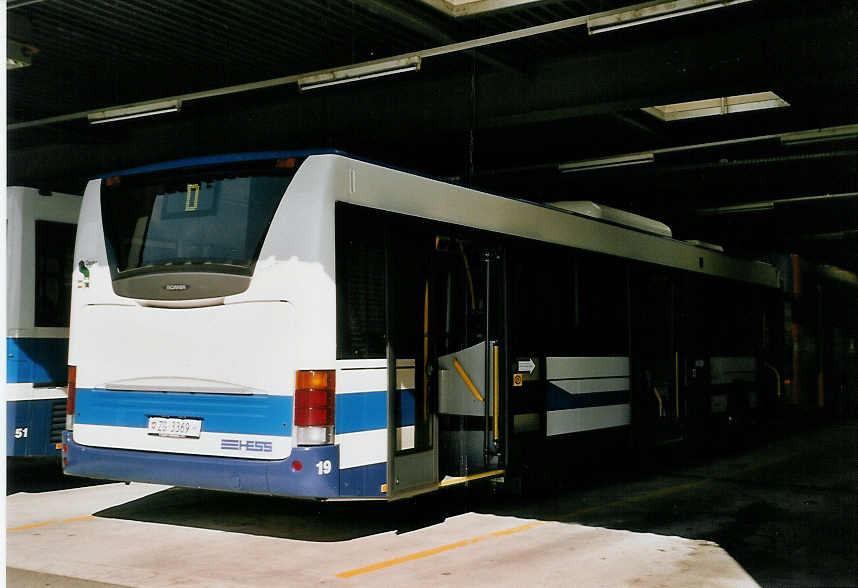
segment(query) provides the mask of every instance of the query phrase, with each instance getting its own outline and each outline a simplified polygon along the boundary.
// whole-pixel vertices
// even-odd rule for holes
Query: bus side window
[[[575,258],[577,283],[576,299],[577,303],[575,333],[575,354],[582,355],[611,356],[624,356],[629,354],[628,288],[627,266],[624,260],[611,256],[581,252]]]
[[[575,317],[575,274],[568,251],[547,246],[532,247],[521,247],[510,252],[511,336],[517,351],[542,355],[562,355],[568,353],[572,340]]]
[[[383,358],[385,354],[385,266],[384,227],[378,216],[345,204],[338,204],[336,210],[337,342],[337,359],[356,359]]]
[[[35,225],[36,252],[35,283],[35,327],[69,327],[70,302],[75,235],[75,224],[36,220]]]

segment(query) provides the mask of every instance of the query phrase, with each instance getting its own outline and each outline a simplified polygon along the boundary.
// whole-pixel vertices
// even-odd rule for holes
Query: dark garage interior
[[[110,171],[173,158],[265,149],[334,148],[369,159],[497,192],[538,201],[591,200],[657,218],[671,226],[676,237],[722,244],[730,252],[756,254],[781,251],[856,270],[856,96],[855,5],[849,2],[756,1],[591,35],[586,22],[547,32],[532,29],[622,7],[630,2],[561,1],[509,2],[510,8],[452,16],[419,1],[361,0],[350,2],[215,2],[151,3],[12,0],[8,5],[8,35],[34,49],[31,66],[8,72],[9,183],[80,193],[87,178]],[[194,100],[182,100],[179,113],[106,125],[89,125],[85,112],[292,76],[422,52],[420,71],[304,92],[294,83]],[[642,110],[654,106],[748,94],[773,91],[790,106],[665,122]],[[559,164],[655,151],[650,164],[561,174]],[[495,36],[501,41],[433,56],[432,49]],[[748,211],[702,212],[751,203],[775,203]],[[822,131],[794,143],[795,132]],[[77,119],[51,123],[51,119],[79,113]]]
[[[852,0],[690,0],[635,2],[628,0],[231,0],[7,0],[7,185],[81,195],[89,179],[162,161],[230,153],[312,149],[341,151],[369,161],[493,193],[536,202],[591,201],[661,221],[670,227],[674,239],[718,246],[733,257],[770,263],[781,275],[772,345],[778,358],[759,374],[773,373],[771,413],[738,441],[721,437],[704,459],[669,446],[637,472],[669,472],[726,454],[731,472],[768,446],[789,470],[747,482],[709,472],[701,475],[711,483],[697,499],[660,497],[652,510],[620,497],[615,510],[572,517],[589,525],[718,541],[762,586],[855,585],[858,524],[854,459],[858,446],[858,6]],[[431,503],[442,518],[461,509],[565,521],[557,512],[582,510],[577,501],[598,500],[601,484],[627,484],[627,475],[600,471],[587,485],[571,484],[574,499],[539,489],[539,499],[505,497],[497,504],[468,496],[454,506]],[[110,517],[242,531],[241,514],[258,515],[232,499],[205,495],[214,508],[239,511],[222,526],[184,519],[159,501],[120,507]],[[18,463],[10,472],[8,493],[66,487],[44,471]],[[703,507],[723,492],[739,497],[727,523],[710,523]],[[396,514],[375,510],[354,522],[368,534],[395,528]],[[333,526],[345,512],[340,505],[316,513]],[[271,504],[284,522],[300,510]],[[791,562],[784,549],[799,551]]]

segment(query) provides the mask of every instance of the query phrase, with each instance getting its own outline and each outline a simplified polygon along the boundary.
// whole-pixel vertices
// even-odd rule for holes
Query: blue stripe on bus
[[[387,393],[383,391],[372,392],[340,394],[336,396],[335,421],[335,430],[336,434],[387,428]]]
[[[395,423],[397,427],[402,427],[415,425],[415,398],[416,394],[414,389],[408,389],[404,390],[399,390],[400,402],[398,413],[398,421]]]
[[[149,416],[169,416],[202,418],[204,431],[290,436],[292,426],[292,397],[286,396],[186,393],[125,391],[79,388],[77,392],[75,423],[146,428]],[[335,433],[347,433],[387,428],[387,393],[382,391],[336,395]],[[414,411],[415,403],[413,390],[402,390],[397,427],[415,425]]]
[[[548,381],[547,389],[546,407],[548,411],[611,405],[622,404],[630,403],[630,391],[626,390],[618,391],[576,394],[571,394]]]
[[[226,154],[189,158],[157,163],[119,171],[109,173],[101,176],[102,179],[115,176],[124,176],[182,168],[195,167],[250,161],[258,161],[291,158],[305,158],[312,155],[331,154],[338,154],[345,155],[342,151],[331,149],[274,151]]]
[[[67,380],[68,338],[7,338],[7,383],[64,384]]]
[[[335,433],[347,433],[387,428],[387,391],[375,391],[371,392],[340,394],[336,396],[335,422]],[[415,424],[415,395],[413,389],[399,390],[400,397],[399,414],[396,427],[411,426]]]
[[[121,481],[130,480],[195,488],[287,496],[324,498],[337,497],[340,493],[339,448],[334,445],[311,447],[295,447],[288,458],[274,461],[129,450],[85,446],[74,442],[71,432],[64,432],[62,441],[66,447],[64,472],[71,475]],[[330,474],[319,475],[315,464],[329,460],[331,464]]]
[[[203,418],[203,431],[285,436],[290,436],[292,427],[292,397],[288,396],[123,391],[98,389],[78,389],[76,394],[75,423],[147,428],[149,416],[165,416]]]
[[[345,497],[382,497],[386,495],[381,490],[381,486],[386,483],[387,471],[387,466],[386,462],[379,463],[340,470],[340,496]]]
[[[339,450],[338,446],[294,447],[288,459],[272,461],[165,453],[83,446],[74,442],[71,433],[64,432],[63,441],[68,449],[64,471],[72,475],[121,481],[128,480],[201,488],[287,496],[324,498],[337,497],[382,497],[381,487],[386,481],[386,462],[339,470]],[[331,472],[320,476],[315,465],[326,460],[331,461]],[[294,466],[295,462],[301,462],[301,467]]]

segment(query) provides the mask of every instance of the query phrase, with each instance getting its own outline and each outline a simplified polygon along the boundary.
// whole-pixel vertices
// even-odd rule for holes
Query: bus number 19
[[[330,460],[321,460],[315,464],[316,469],[318,475],[326,475],[331,473],[332,469],[332,464]]]

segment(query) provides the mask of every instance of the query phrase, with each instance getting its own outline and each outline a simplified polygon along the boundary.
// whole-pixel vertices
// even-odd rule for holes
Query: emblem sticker
[[[242,440],[240,439],[221,439],[221,449],[224,450],[245,451],[254,452],[262,452],[269,453],[273,451],[273,446],[272,442],[268,441]]]
[[[77,280],[77,288],[90,288],[90,272],[88,268],[88,263],[83,260],[79,260],[78,269],[83,276]]]

